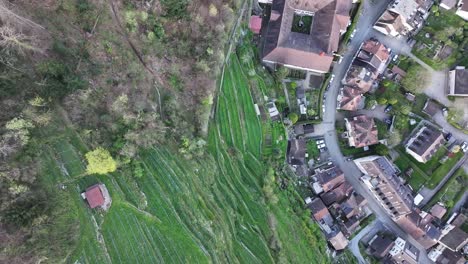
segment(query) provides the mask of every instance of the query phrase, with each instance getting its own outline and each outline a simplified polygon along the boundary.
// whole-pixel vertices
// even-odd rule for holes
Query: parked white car
[[[467,142],[463,142],[463,144],[461,146],[462,151],[466,153],[467,151],[468,153],[468,143]]]

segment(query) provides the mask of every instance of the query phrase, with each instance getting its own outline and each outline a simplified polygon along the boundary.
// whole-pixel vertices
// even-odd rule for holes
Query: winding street
[[[374,23],[386,8],[390,0],[383,0],[379,1],[363,1],[364,6],[362,14],[357,24],[357,31],[353,39],[348,45],[347,49],[343,55],[343,59],[341,63],[336,65],[333,70],[335,77],[331,84],[324,103],[325,107],[325,112],[323,116],[323,122],[321,125],[321,131],[325,131],[324,137],[333,162],[345,173],[346,180],[350,182],[354,189],[364,197],[368,201],[368,205],[382,224],[396,235],[399,236],[413,244],[420,250],[420,263],[433,263],[427,256],[425,249],[417,242],[400,228],[387,214],[385,210],[376,200],[369,190],[361,183],[360,178],[362,174],[353,162],[345,161],[344,157],[340,150],[337,135],[335,128],[337,98],[341,84],[341,81],[352,62],[362,42],[369,38],[373,32],[372,27]],[[362,260],[359,250],[353,250],[353,254],[359,259]]]

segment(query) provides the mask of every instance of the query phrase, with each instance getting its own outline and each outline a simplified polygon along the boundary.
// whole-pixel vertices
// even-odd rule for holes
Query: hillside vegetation
[[[285,133],[282,125],[255,114],[254,101],[261,106],[266,87],[263,78],[269,75],[256,66],[250,45],[243,45],[242,64],[235,53],[230,56],[216,98],[214,93],[224,55],[224,47],[241,2],[219,1],[123,1],[51,0],[38,5],[33,1],[0,2],[2,36],[2,53],[0,87],[0,199],[0,263],[219,263],[268,263],[279,262],[302,263],[328,263],[325,242],[319,229],[311,220],[294,188],[294,179],[284,164]],[[98,182],[106,183],[113,201],[108,213],[90,209],[80,195],[87,187]],[[97,166],[96,159],[108,163],[105,168]],[[213,118],[208,122],[213,103]],[[243,42],[250,42],[249,34]]]

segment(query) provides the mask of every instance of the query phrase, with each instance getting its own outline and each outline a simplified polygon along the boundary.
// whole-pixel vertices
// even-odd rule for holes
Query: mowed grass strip
[[[246,139],[247,149],[257,157],[261,156],[260,155],[262,142],[262,133],[261,124],[255,110],[254,103],[250,89],[248,80],[245,73],[241,67],[237,56],[233,56],[235,57],[231,61],[234,75],[236,80],[238,80],[238,85],[236,90],[238,93],[239,106],[243,115],[243,119],[245,127],[245,135]]]
[[[75,177],[80,176],[84,174],[86,170],[86,168],[82,161],[81,157],[78,151],[76,151],[74,147],[66,141],[62,140],[54,144],[54,149],[57,157],[64,166],[70,177]]]

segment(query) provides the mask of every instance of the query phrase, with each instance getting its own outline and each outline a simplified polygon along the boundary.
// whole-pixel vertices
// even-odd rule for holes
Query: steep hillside
[[[310,263],[329,263],[325,242],[294,189],[288,169],[283,166],[285,139],[283,126],[256,115],[254,102],[263,105],[263,94],[268,87],[262,78],[269,78],[253,57],[243,57],[241,64],[235,51],[229,58],[224,73],[220,76],[225,48],[240,3],[193,1],[105,1],[66,0],[46,1],[39,6],[35,1],[2,1],[0,6],[2,35],[2,56],[0,88],[0,177],[1,210],[0,243],[0,262],[17,263],[227,263],[271,263],[275,262]],[[98,147],[107,149],[118,165],[118,170],[102,175],[88,174],[86,153]],[[105,183],[113,200],[109,212],[90,209],[80,195],[87,187],[98,182]],[[250,49],[248,34],[243,41],[244,49]],[[219,89],[214,97],[216,79],[220,81]]]

